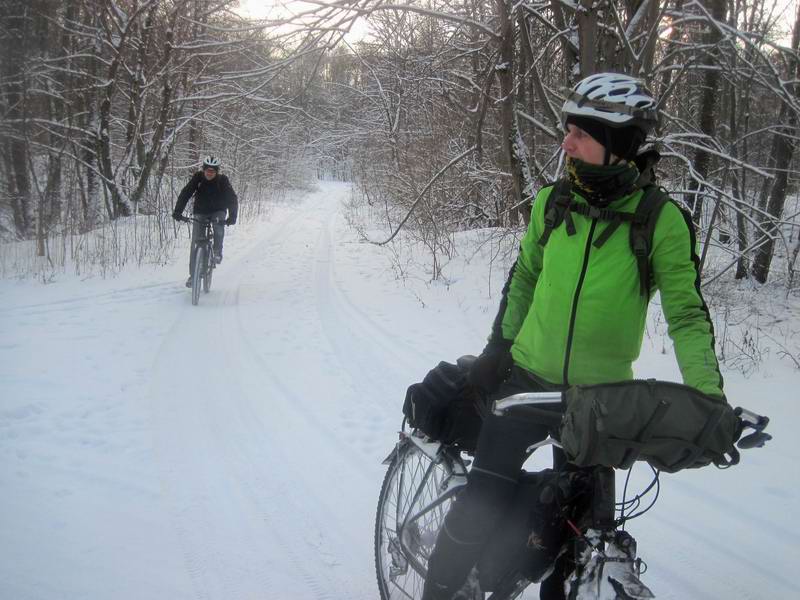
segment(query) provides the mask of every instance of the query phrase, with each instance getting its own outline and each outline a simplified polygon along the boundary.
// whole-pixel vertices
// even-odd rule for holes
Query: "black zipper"
[[[574,295],[570,320],[565,354],[563,374],[563,385],[569,385],[568,376],[570,356],[579,297],[588,267],[589,256],[593,239],[593,234],[597,223],[597,219],[592,219],[591,225],[586,244],[582,269],[579,278],[577,287]]]

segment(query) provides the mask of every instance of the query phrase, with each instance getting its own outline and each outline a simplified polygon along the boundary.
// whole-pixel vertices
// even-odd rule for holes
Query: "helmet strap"
[[[611,136],[610,132],[608,128],[604,128],[605,143],[603,144],[604,148],[604,155],[603,166],[608,166],[611,164],[610,159],[612,154],[610,150],[611,144]]]

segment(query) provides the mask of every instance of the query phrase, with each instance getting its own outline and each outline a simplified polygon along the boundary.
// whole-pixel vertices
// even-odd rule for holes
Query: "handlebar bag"
[[[565,412],[560,429],[561,443],[571,462],[580,466],[603,465],[627,470],[636,460],[646,461],[656,469],[672,473],[687,468],[698,468],[712,463],[721,468],[738,463],[739,455],[734,445],[741,432],[741,422],[725,399],[706,395],[691,387],[675,383],[652,380],[634,380],[607,384],[573,386],[564,393]]]

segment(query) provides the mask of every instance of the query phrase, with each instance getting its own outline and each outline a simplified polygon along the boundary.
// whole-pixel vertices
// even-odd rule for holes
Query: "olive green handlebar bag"
[[[741,432],[741,421],[724,399],[706,395],[691,387],[675,383],[652,380],[634,380],[587,386],[573,386],[564,393],[565,412],[560,429],[561,444],[570,461],[580,466],[601,465],[627,470],[636,460],[646,461],[656,469],[672,473],[687,468],[697,468],[713,463],[720,468],[737,464],[740,456],[734,445]]]

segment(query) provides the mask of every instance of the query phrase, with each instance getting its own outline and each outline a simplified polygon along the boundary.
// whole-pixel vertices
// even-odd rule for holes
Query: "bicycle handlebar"
[[[493,404],[492,411],[496,416],[502,416],[510,410],[532,417],[535,421],[541,421],[543,425],[556,427],[560,425],[564,407],[562,392],[533,392],[529,393],[520,393],[496,400]]]
[[[212,223],[221,224],[225,223],[225,218],[215,218],[199,219],[194,217],[182,216],[177,220],[184,222],[195,222],[203,224],[208,223]]]
[[[515,407],[524,406],[545,406],[550,405],[554,407],[560,406],[563,396],[563,392],[533,392],[529,393],[519,393],[495,401],[493,405],[493,410],[494,414],[501,416],[508,410]]]

